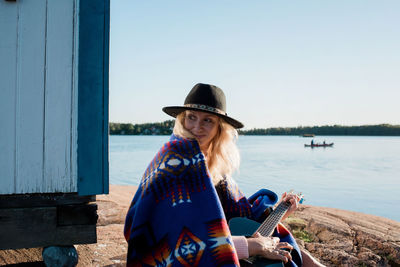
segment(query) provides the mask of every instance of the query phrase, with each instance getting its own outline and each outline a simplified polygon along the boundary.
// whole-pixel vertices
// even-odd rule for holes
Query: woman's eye
[[[195,116],[194,115],[190,115],[187,117],[191,120],[195,120]]]
[[[209,118],[206,118],[204,121],[208,123],[213,123],[213,120]]]

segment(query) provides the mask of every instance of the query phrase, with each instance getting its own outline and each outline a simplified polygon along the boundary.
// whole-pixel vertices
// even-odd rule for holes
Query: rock
[[[74,267],[77,265],[78,261],[78,255],[76,250],[74,246],[50,246],[52,247],[47,247],[43,249],[42,257],[44,262],[47,267]]]
[[[376,216],[349,211],[321,207],[309,206],[304,205],[296,211],[292,217],[288,218],[287,225],[290,229],[297,229],[292,232],[296,235],[298,231],[307,233],[311,237],[309,241],[298,242],[300,246],[306,249],[323,263],[328,266],[400,266],[400,223],[392,220]],[[300,219],[308,223],[299,229],[299,224],[291,221],[299,221]]]
[[[98,209],[98,218],[97,225],[99,226],[103,226],[111,224],[120,224],[124,222],[126,214],[126,210],[122,208],[116,203],[112,201],[106,200],[99,200],[97,201]]]

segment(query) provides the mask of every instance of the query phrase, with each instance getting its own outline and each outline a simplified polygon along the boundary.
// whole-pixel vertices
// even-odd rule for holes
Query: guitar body
[[[261,224],[255,221],[246,218],[240,217],[236,217],[229,220],[229,227],[232,235],[243,236],[251,236],[254,234]],[[283,262],[278,260],[271,260],[259,257],[251,257],[247,260],[240,260],[241,267],[253,266],[254,267],[284,267]]]
[[[231,232],[232,235],[247,236],[249,237],[253,235],[261,224],[257,222],[244,217],[236,217],[229,220],[229,228]]]

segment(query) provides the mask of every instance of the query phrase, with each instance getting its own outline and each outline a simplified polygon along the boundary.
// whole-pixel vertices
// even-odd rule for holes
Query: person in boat
[[[301,252],[292,235],[281,224],[271,237],[264,237],[257,233],[253,236],[232,236],[227,223],[230,218],[241,216],[261,222],[277,201],[276,194],[268,190],[261,190],[249,198],[244,197],[231,175],[239,166],[239,152],[235,143],[238,128],[242,128],[243,124],[227,115],[225,95],[219,87],[201,83],[195,85],[186,97],[183,106],[170,106],[162,108],[164,112],[176,118],[172,136],[168,142],[164,144],[146,169],[127,213],[124,230],[124,234],[128,243],[127,266],[240,266],[239,259],[245,259],[252,255],[285,262],[287,266],[299,266],[313,258],[308,254]],[[290,207],[284,217],[285,218],[295,211],[299,203],[299,196],[283,193],[283,201],[290,202]]]

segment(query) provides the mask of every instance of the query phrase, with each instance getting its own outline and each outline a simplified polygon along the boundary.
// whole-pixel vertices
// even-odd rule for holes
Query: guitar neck
[[[255,232],[259,232],[262,236],[271,236],[275,228],[278,224],[290,206],[290,203],[285,202],[281,202],[276,208],[266,219],[259,227]]]

